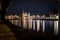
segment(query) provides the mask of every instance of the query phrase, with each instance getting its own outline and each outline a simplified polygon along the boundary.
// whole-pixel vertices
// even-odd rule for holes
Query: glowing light
[[[33,20],[33,30],[35,30],[35,20]]]
[[[45,23],[46,27],[46,31],[48,31],[48,23],[47,19]],[[50,20],[49,22],[51,22]]]
[[[54,34],[58,34],[58,21],[54,21]]]
[[[57,33],[58,33],[58,21],[56,21],[57,23],[57,28],[56,26],[57,31],[56,29]]]
[[[30,18],[30,25],[29,29],[32,29],[32,20]]]
[[[43,33],[45,30],[45,21],[43,19]]]
[[[41,30],[40,29],[40,20],[36,20],[37,26],[37,31]]]
[[[26,24],[26,20],[24,20],[24,28],[26,29],[27,28]]]

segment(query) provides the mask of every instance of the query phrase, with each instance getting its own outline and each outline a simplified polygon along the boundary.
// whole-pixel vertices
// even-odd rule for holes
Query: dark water
[[[9,24],[9,27],[12,31],[17,39],[18,40],[36,40],[34,39],[39,40],[53,40],[51,39],[56,40],[58,40],[58,35],[54,35],[53,30],[53,22],[51,27],[50,25],[49,27],[48,22],[48,20],[46,23],[46,30],[43,34],[42,30],[42,26],[41,25],[41,30],[39,32],[31,30],[23,29],[17,26]],[[47,32],[46,33],[46,31],[47,31]]]

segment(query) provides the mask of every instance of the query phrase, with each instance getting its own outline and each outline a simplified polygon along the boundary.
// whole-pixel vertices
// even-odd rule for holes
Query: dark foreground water
[[[8,35],[8,32],[7,35],[9,36],[6,36],[2,37],[0,34],[1,37],[0,38],[5,38],[3,39],[5,40],[6,38],[4,37],[6,37],[10,40],[10,38],[8,37],[16,37],[14,38],[12,39],[14,40],[16,38],[16,40],[53,40],[51,39],[56,40],[58,40],[58,35],[54,35],[53,31],[51,30],[52,31],[49,30],[44,32],[44,33],[41,31],[37,32],[37,31],[30,30],[26,30],[14,25],[10,24],[8,24],[8,28],[12,31],[9,31],[13,33],[13,35]],[[4,28],[3,31],[5,32],[5,29],[6,28],[0,26],[1,28],[0,29],[3,28]],[[2,23],[1,25],[3,25]],[[5,25],[5,27],[6,27],[6,26]],[[5,33],[4,33],[4,34],[5,34]]]

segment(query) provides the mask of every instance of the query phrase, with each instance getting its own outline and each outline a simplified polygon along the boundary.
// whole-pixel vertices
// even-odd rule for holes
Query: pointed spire
[[[23,12],[24,14],[24,10],[23,8]]]
[[[27,13],[30,14],[29,8]]]
[[[29,10],[28,8],[28,12],[29,14]]]

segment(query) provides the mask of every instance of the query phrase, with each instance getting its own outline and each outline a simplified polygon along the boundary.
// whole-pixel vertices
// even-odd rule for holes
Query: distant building
[[[49,26],[54,25],[54,33],[59,33],[58,32],[58,20],[57,21],[54,19],[58,19],[59,19],[59,18],[58,14],[54,14],[50,12],[50,14],[48,16],[44,15],[30,15],[30,12],[24,12],[24,9],[22,13],[20,16],[16,15],[5,15],[5,18],[8,19],[13,19],[8,21],[12,22],[11,23],[21,27],[24,29],[32,30],[39,31],[42,29],[43,34],[44,33],[48,27],[48,23],[51,25]],[[52,19],[56,21],[52,21],[54,23],[50,23],[52,22],[47,20],[48,19]],[[52,28],[52,27],[51,26],[51,28]],[[56,31],[57,32],[55,32],[55,31]]]

